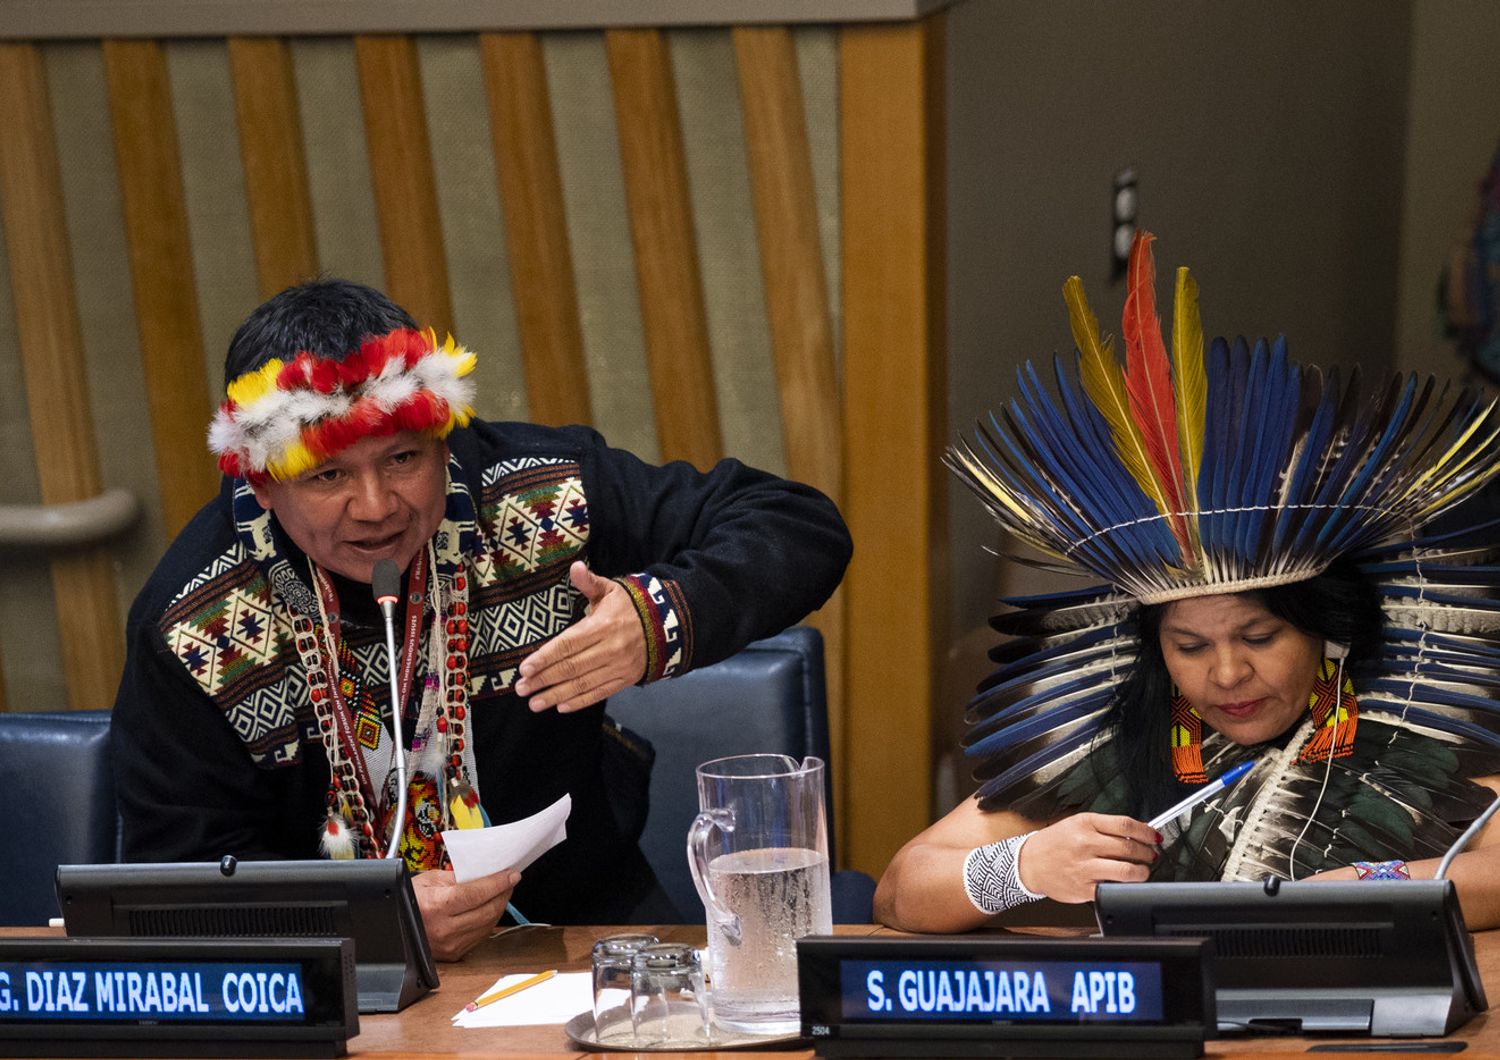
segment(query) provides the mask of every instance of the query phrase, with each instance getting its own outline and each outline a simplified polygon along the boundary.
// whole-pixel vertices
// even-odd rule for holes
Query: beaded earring
[[[1172,761],[1175,775],[1180,782],[1191,784],[1201,784],[1207,781],[1202,759],[1201,733],[1202,721],[1196,710],[1181,693],[1174,683],[1171,698],[1171,723],[1170,734]]]
[[[1352,752],[1357,728],[1358,709],[1351,679],[1345,674],[1341,690],[1334,687],[1338,669],[1335,661],[1323,658],[1310,696],[1309,707],[1315,727],[1315,732],[1298,754],[1298,762],[1324,762],[1331,756],[1342,757]]]

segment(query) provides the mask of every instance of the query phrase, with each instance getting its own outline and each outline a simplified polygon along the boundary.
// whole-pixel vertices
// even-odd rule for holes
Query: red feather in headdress
[[[1174,393],[1169,361],[1156,311],[1154,289],[1155,271],[1150,245],[1154,238],[1150,233],[1139,231],[1131,248],[1127,280],[1128,292],[1121,325],[1126,349],[1125,382],[1133,417],[1141,429],[1148,460],[1171,509],[1169,515],[1171,528],[1187,555],[1191,555],[1185,510]]]

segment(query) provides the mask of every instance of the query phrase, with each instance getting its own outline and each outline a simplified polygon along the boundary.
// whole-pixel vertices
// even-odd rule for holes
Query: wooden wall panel
[[[927,823],[929,732],[946,544],[943,476],[936,461],[944,436],[941,21],[839,30],[842,307],[830,299],[793,43],[785,29],[738,27],[733,34],[760,259],[788,471],[839,499],[857,538],[856,559],[845,588],[819,619],[826,635],[836,769],[862,782],[839,792],[841,848],[848,863],[878,873],[895,847]],[[660,29],[603,31],[615,123],[608,135],[587,130],[609,155],[617,134],[627,212],[611,197],[608,210],[627,217],[661,456],[710,465],[723,449],[702,277],[670,49]],[[586,351],[581,304],[623,271],[602,267],[569,230],[563,180],[556,142],[577,128],[554,128],[552,110],[567,98],[554,79],[550,96],[540,40],[531,33],[482,34],[480,48],[531,416],[542,422],[591,419],[591,403],[606,409],[605,378],[646,374]],[[162,51],[149,40],[104,43],[131,265],[167,529],[175,533],[216,482],[201,440],[212,403],[206,385],[177,145]],[[424,323],[451,329],[453,312],[434,166],[415,44],[409,37],[365,36],[352,42],[381,246],[365,243],[357,260],[384,260],[386,289]],[[284,40],[259,38],[228,41],[258,283],[264,295],[317,270],[316,226],[328,223],[329,204],[314,208],[299,113],[316,132],[297,89]],[[592,402],[586,388],[586,355],[605,362]],[[24,56],[7,64],[0,85],[30,77]],[[841,308],[846,328],[842,395],[836,330]],[[341,113],[337,123],[358,138],[358,117]],[[43,298],[55,313],[70,304],[70,294]],[[353,105],[352,85],[324,103]],[[81,610],[92,616],[117,615],[110,604]],[[6,155],[27,158],[39,149],[29,144]]]
[[[266,298],[299,281],[317,275],[318,267],[313,217],[294,76],[289,50],[284,40],[277,38],[232,38],[228,40],[241,154],[260,297]]]
[[[816,486],[840,504],[843,492],[842,418],[829,302],[820,244],[815,189],[794,42],[786,27],[737,27],[733,33],[764,287],[777,375],[781,422],[789,476]],[[845,628],[842,592],[811,620],[824,634],[831,744],[834,748],[835,834],[843,835],[847,818],[847,770],[842,751],[846,735],[844,654]]]
[[[687,185],[686,166],[667,41],[661,30],[606,30],[606,41],[629,210],[661,456],[665,460],[684,459],[704,469],[723,456],[703,294]]]
[[[213,408],[206,377],[189,230],[165,55],[156,41],[111,41],[102,44],[142,358],[147,384],[165,531],[174,535],[217,490],[218,474],[203,439]]]
[[[760,468],[786,474],[787,462],[780,422],[776,372],[756,228],[756,212],[745,144],[745,127],[732,34],[672,30],[667,36],[684,149],[688,184],[724,452]]]
[[[763,275],[777,374],[782,424],[790,473],[836,498],[842,493],[842,422],[833,350],[832,327],[820,245],[814,189],[794,48],[789,30],[777,27],[735,28],[733,30]]]
[[[541,41],[532,33],[481,34],[480,43],[510,265],[512,297],[515,305],[525,377],[528,419],[545,424],[591,423],[592,416],[576,288]]]
[[[373,189],[376,203],[386,275],[386,294],[405,307],[422,327],[434,327],[440,337],[454,329],[446,259],[443,243],[416,49],[411,39],[403,36],[364,36],[354,38]]]
[[[845,512],[857,546],[845,587],[849,619],[849,696],[851,728],[860,735],[844,748],[852,777],[850,824],[843,846],[852,866],[878,874],[900,846],[930,822],[931,711],[942,658],[944,582],[947,569],[946,486],[938,459],[946,432],[944,234],[941,16],[894,27],[857,26],[840,30],[844,312],[844,400],[847,462]]]
[[[0,164],[0,212],[5,228],[10,278],[42,503],[53,504],[89,499],[101,492],[101,480],[92,421],[56,146],[41,55],[35,44],[0,43]],[[112,702],[123,661],[123,641],[113,569],[108,553],[102,550],[73,550],[52,558],[51,571],[58,616],[62,665],[71,709],[100,709]]]

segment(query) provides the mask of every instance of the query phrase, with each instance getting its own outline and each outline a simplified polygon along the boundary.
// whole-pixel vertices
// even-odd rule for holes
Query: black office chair
[[[119,835],[112,766],[109,754],[109,711],[0,715],[0,803],[11,826],[10,836],[15,848],[3,869],[5,884],[0,889],[0,926],[40,926],[59,914],[55,891],[55,870],[60,863],[109,863],[118,860]]]
[[[685,922],[702,922],[705,914],[688,869],[685,853],[686,835],[698,809],[695,767],[706,761],[739,754],[780,753],[800,760],[811,754],[828,762],[829,742],[821,634],[809,627],[797,627],[753,644],[731,658],[677,678],[623,690],[610,697],[608,712],[616,722],[652,742],[656,756],[650,785],[650,808],[641,842],[644,853]],[[862,872],[842,871],[833,873],[833,920],[838,923],[871,923],[874,881]],[[830,818],[829,855],[834,858],[834,838]]]

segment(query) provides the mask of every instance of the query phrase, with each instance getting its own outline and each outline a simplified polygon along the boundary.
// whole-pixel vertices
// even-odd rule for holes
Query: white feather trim
[[[246,470],[262,470],[284,458],[287,451],[300,442],[303,429],[348,416],[363,402],[372,402],[385,414],[426,390],[446,403],[451,413],[471,412],[476,389],[472,380],[457,374],[471,354],[461,348],[451,354],[439,348],[426,354],[409,370],[401,356],[391,356],[376,375],[349,389],[341,387],[326,395],[310,387],[311,365],[304,365],[300,371],[302,385],[289,390],[271,389],[251,404],[236,406],[232,412],[219,411],[208,428],[209,449],[218,454],[235,453]]]

